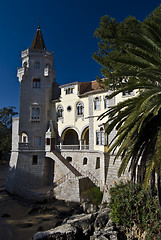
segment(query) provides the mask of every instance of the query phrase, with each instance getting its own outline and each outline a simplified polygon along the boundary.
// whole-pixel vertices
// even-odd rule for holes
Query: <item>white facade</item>
[[[18,71],[18,76],[20,84],[20,109],[19,118],[13,118],[12,149],[9,172],[7,183],[7,188],[9,192],[23,195],[24,191],[51,186],[57,198],[69,200],[80,201],[81,190],[90,185],[90,182],[98,186],[103,190],[106,184],[110,184],[117,179],[117,171],[120,164],[119,160],[113,167],[112,156],[108,156],[107,151],[109,142],[116,132],[112,132],[111,136],[106,136],[104,126],[108,118],[99,121],[98,117],[111,106],[116,104],[127,96],[120,95],[110,100],[107,100],[108,92],[101,89],[96,81],[84,83],[75,82],[60,86],[55,81],[55,72],[53,69],[53,54],[46,50],[40,28],[38,28],[33,42],[31,48],[22,52],[22,66]],[[71,182],[75,188],[72,187],[72,192],[69,191]]]

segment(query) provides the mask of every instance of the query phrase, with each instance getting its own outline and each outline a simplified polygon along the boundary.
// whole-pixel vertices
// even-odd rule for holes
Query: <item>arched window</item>
[[[87,158],[85,156],[83,159],[83,165],[87,165]]]
[[[65,89],[66,93],[66,95],[73,93],[73,87],[70,87]]]
[[[40,121],[40,107],[38,106],[32,106],[31,109],[31,121]]]
[[[34,67],[34,69],[40,69],[40,62],[35,62]]]
[[[78,102],[76,106],[76,115],[79,116],[83,116],[84,114],[84,104],[82,102]]]
[[[102,126],[100,129],[101,130],[96,131],[96,145],[105,145],[105,132]]]
[[[100,98],[98,97],[97,96],[94,100],[94,110],[100,110]]]
[[[32,86],[34,88],[40,88],[40,79],[33,79]]]
[[[57,117],[59,118],[63,118],[63,106],[61,105],[59,105],[57,109]]]
[[[24,132],[22,132],[21,137],[21,142],[23,143],[27,143],[28,141],[28,137],[26,133]]]
[[[108,107],[108,96],[105,96],[104,99],[104,109],[107,109]]]

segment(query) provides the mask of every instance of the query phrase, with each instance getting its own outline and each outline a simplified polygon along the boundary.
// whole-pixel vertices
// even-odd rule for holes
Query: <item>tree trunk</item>
[[[155,193],[155,170],[154,168],[151,175],[150,184],[151,188],[150,191],[151,197],[154,197]]]
[[[157,186],[158,198],[160,207],[161,209],[161,179],[159,175],[157,175]]]

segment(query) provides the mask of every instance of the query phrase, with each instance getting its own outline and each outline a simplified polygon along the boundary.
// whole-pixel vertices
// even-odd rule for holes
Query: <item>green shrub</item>
[[[150,195],[150,189],[146,190],[142,187],[140,185],[136,185],[134,194],[131,190],[131,185],[130,183],[124,184],[125,183],[120,183],[111,188],[110,191],[111,198],[109,206],[111,210],[111,218],[114,223],[121,225],[128,228],[132,227],[134,223],[139,227],[141,231],[146,231],[147,235],[146,239],[155,239],[154,236],[158,236],[157,237],[156,239],[160,239],[159,237],[161,230],[161,218],[160,211],[158,203],[158,200],[156,196],[152,198]]]
[[[90,189],[83,192],[82,195],[82,196],[85,201],[90,201],[93,205],[97,206],[101,204],[102,199],[103,195],[103,193],[101,192],[99,187],[92,187],[94,188],[90,188]]]

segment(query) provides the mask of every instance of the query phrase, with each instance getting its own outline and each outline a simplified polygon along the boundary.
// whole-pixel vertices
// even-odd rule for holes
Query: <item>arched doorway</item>
[[[62,149],[79,149],[79,143],[78,136],[77,132],[73,129],[67,129],[64,133],[62,138],[63,140]]]
[[[82,149],[89,149],[89,127],[88,127],[83,131],[82,136]]]

